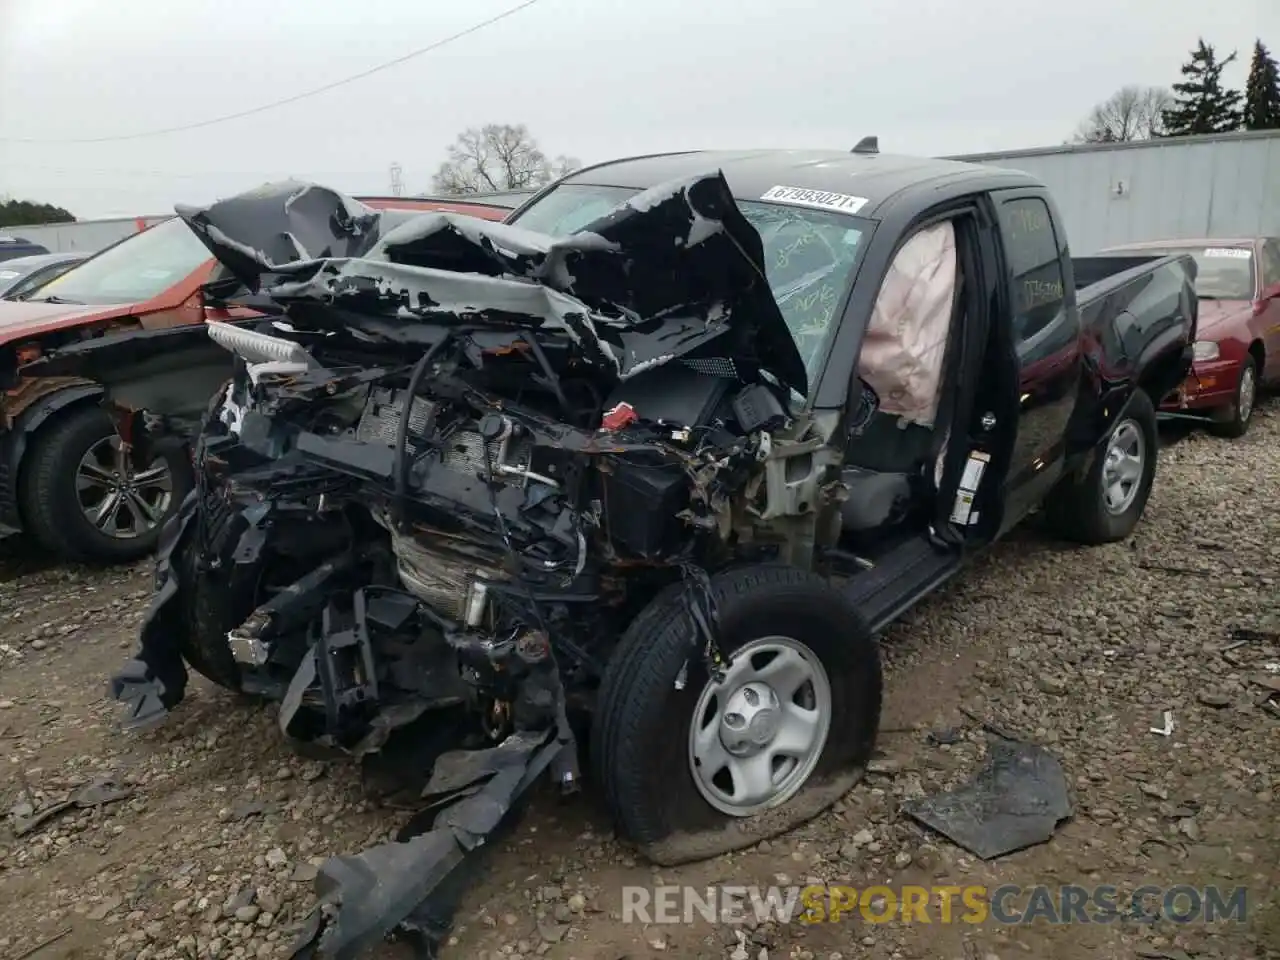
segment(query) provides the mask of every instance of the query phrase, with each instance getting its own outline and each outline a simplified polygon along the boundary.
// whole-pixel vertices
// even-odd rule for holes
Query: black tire
[[[1069,478],[1052,491],[1045,504],[1045,515],[1050,530],[1062,539],[1088,545],[1099,545],[1123,540],[1133,532],[1145,509],[1155,477],[1159,443],[1155,408],[1147,394],[1138,389],[1095,454],[1091,466],[1083,478]],[[1113,513],[1108,507],[1104,494],[1103,477],[1110,445],[1120,432],[1135,427],[1142,439],[1143,455],[1136,493],[1123,512]]]
[[[1247,354],[1241,365],[1236,393],[1230,408],[1226,411],[1224,419],[1211,423],[1207,429],[1216,436],[1231,439],[1243,437],[1248,431],[1256,404],[1257,381],[1258,373],[1256,358],[1251,354]],[[1242,402],[1246,381],[1251,385],[1251,396],[1247,405]]]
[[[744,818],[721,813],[706,800],[695,783],[688,752],[690,721],[708,675],[695,642],[680,583],[661,592],[629,627],[612,656],[600,690],[592,732],[592,767],[617,826],[653,863],[671,865],[703,859],[748,846],[797,827],[837,801],[861,779],[872,752],[879,723],[882,685],[879,649],[860,613],[838,590],[818,576],[791,567],[767,565],[726,571],[711,579],[720,617],[719,645],[726,656],[752,640],[779,634],[807,646],[824,666],[832,692],[830,730],[817,765],[798,792],[778,806]],[[675,683],[687,661],[686,684],[678,690]]]
[[[76,487],[76,474],[81,462],[92,447],[116,433],[111,419],[101,407],[87,403],[72,407],[38,431],[24,468],[20,494],[24,525],[45,548],[64,559],[85,562],[121,562],[137,560],[154,551],[164,523],[173,515],[194,482],[190,463],[181,449],[162,453],[173,484],[167,510],[156,527],[136,537],[115,537],[101,531],[83,513]]]
[[[198,563],[200,536],[193,530],[191,536],[181,547],[181,555],[173,559],[174,567],[180,579],[186,625],[177,632],[181,656],[191,668],[218,686],[238,693],[242,689],[240,668],[233,655],[227,636],[228,632],[241,624],[255,608],[253,582],[258,572],[257,567],[247,569],[232,565],[230,582],[225,567],[215,570],[203,570]],[[193,523],[200,524],[204,519],[198,514]]]

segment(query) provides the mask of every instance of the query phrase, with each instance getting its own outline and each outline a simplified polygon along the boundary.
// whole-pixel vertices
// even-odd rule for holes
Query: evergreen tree
[[[1220,133],[1239,129],[1243,120],[1240,91],[1223,88],[1221,77],[1223,70],[1236,59],[1236,51],[1221,61],[1217,57],[1214,48],[1201,39],[1188,62],[1181,67],[1183,81],[1173,84],[1175,104],[1164,112],[1164,124],[1167,136]]]
[[[19,225],[31,225],[74,221],[75,217],[64,209],[52,205],[21,200],[3,199],[0,203],[0,227]]]
[[[1255,130],[1275,129],[1280,128],[1280,68],[1259,39],[1255,46],[1245,92],[1244,121],[1246,129]]]

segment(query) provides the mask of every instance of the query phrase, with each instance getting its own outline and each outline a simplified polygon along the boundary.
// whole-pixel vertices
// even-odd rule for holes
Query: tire
[[[880,716],[882,681],[878,647],[859,611],[836,589],[817,576],[788,566],[748,566],[716,575],[711,582],[720,617],[718,644],[731,672],[760,658],[734,658],[729,655],[760,638],[783,637],[802,645],[821,666],[829,688],[828,732],[806,779],[799,763],[793,768],[798,788],[763,805],[757,812],[736,816],[714,807],[695,778],[690,725],[709,678],[679,583],[661,592],[632,623],[612,655],[600,689],[591,737],[592,768],[617,826],[650,861],[672,866],[736,850],[790,830],[825,810],[861,779],[873,749]],[[677,690],[677,681],[687,663],[686,683]],[[818,684],[801,688],[817,694]]]
[[[1208,428],[1211,433],[1217,436],[1230,439],[1242,438],[1248,430],[1256,404],[1257,380],[1258,374],[1256,357],[1248,353],[1240,368],[1237,390],[1234,400],[1226,412],[1227,418],[1210,424]]]
[[[225,567],[217,570],[200,570],[199,559],[200,530],[191,531],[187,541],[180,547],[182,554],[173,560],[181,585],[185,628],[177,632],[181,656],[192,669],[216,685],[235,692],[241,692],[241,674],[227,638],[227,633],[242,623],[255,608],[253,582],[258,572],[256,566],[247,570],[232,565],[230,581]],[[198,513],[193,522],[198,525],[205,521]]]
[[[1158,455],[1158,435],[1155,409],[1145,391],[1137,390],[1095,455],[1092,464],[1083,479],[1069,479],[1054,490],[1044,505],[1049,529],[1063,539],[1087,545],[1099,545],[1123,540],[1132,533],[1143,513],[1153,485]],[[1135,436],[1140,442],[1141,462],[1131,496],[1126,496],[1114,506],[1124,508],[1115,511],[1109,504],[1104,489],[1104,473],[1109,470],[1108,459],[1117,445],[1124,446]]]
[[[164,523],[173,515],[193,483],[193,469],[181,450],[165,451],[150,468],[167,467],[168,491],[154,484],[134,488],[134,493],[150,506],[162,508],[158,520],[152,527],[130,499],[116,513],[112,533],[98,527],[86,516],[83,504],[109,496],[106,486],[87,489],[83,500],[77,486],[82,465],[91,454],[94,462],[84,467],[100,466],[109,460],[110,440],[117,435],[109,415],[97,404],[76,405],[40,430],[29,454],[20,491],[24,524],[42,545],[63,559],[86,562],[120,562],[137,560],[154,551]],[[128,533],[124,521],[131,520],[136,534]],[[111,482],[109,465],[102,482]]]

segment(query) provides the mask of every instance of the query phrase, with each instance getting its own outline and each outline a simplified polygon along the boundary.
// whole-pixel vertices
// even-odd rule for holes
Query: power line
[[[286,98],[241,111],[196,122],[129,134],[103,137],[60,139],[0,137],[0,142],[35,144],[92,144],[133,140],[198,129],[264,112],[300,101],[365,78],[418,57],[491,26],[541,1],[525,0],[520,4],[475,25],[397,58],[380,64],[363,71]]]

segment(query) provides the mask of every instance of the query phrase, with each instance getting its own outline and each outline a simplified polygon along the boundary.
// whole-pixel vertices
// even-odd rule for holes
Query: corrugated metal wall
[[[1134,241],[1172,238],[1280,236],[1280,130],[1118,144],[1092,145],[949,158],[1019,169],[1043,180],[1054,195],[1066,223],[1071,249],[1077,255],[1086,255],[1110,245]]]
[[[82,252],[93,253],[137,231],[139,219],[149,226],[165,220],[166,216],[138,217],[80,221],[68,223],[5,227],[2,231],[9,235],[17,236],[42,245],[52,252]]]

